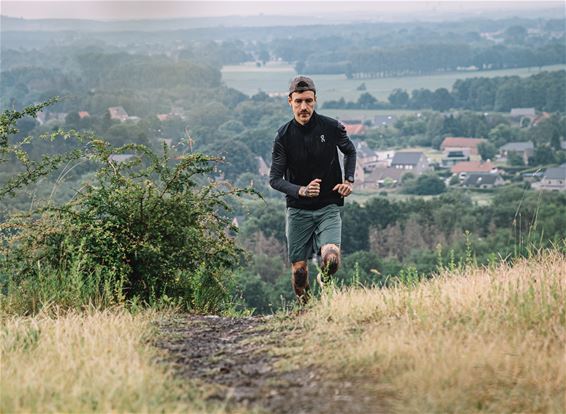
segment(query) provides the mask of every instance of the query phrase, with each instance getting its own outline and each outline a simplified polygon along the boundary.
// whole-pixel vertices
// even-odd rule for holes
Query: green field
[[[381,115],[392,115],[398,117],[400,117],[404,115],[415,114],[423,111],[417,110],[383,110],[361,109],[322,109],[318,108],[318,112],[324,115],[332,117],[338,119],[342,120],[347,119],[357,119],[364,120],[371,119],[376,116]]]
[[[348,80],[344,75],[314,75],[319,103],[320,104],[327,100],[336,100],[342,97],[350,101],[356,101],[363,91],[358,91],[357,87],[365,83],[368,92],[382,101],[386,101],[391,92],[397,88],[404,89],[410,92],[415,89],[423,88],[433,90],[443,87],[450,90],[456,80],[477,77],[491,77],[515,75],[525,77],[541,72],[536,68],[521,68],[508,70],[452,72],[423,76],[411,76],[361,80],[357,79]],[[258,67],[251,63],[234,66],[225,66],[222,71],[223,80],[227,86],[237,89],[248,95],[252,95],[260,91],[272,94],[286,95],[287,87],[290,80],[295,74],[294,68],[290,65],[278,62],[270,62],[264,67]],[[566,69],[566,65],[544,66],[542,71],[549,71]],[[376,114],[376,110],[371,112]]]
[[[355,202],[361,205],[365,205],[370,199],[381,195],[382,189],[364,190],[356,189],[346,201],[346,203]],[[497,190],[491,191],[483,191],[483,192],[464,189],[459,189],[455,191],[460,191],[465,193],[471,197],[472,202],[476,203],[480,206],[485,206],[490,205],[493,198]],[[423,196],[404,194],[397,191],[387,191],[387,199],[392,202],[406,201],[413,199],[430,200],[438,196],[425,195]]]

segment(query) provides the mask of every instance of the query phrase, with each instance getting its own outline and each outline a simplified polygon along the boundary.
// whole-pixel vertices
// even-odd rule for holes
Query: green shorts
[[[341,231],[342,223],[340,213],[340,207],[334,204],[332,204],[317,210],[307,210],[288,207],[286,211],[286,233],[289,258],[292,264],[299,261],[305,261],[319,253],[321,247],[326,244],[335,244],[340,246],[341,242]]]

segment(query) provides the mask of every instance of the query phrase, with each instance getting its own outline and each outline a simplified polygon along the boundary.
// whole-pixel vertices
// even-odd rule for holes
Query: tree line
[[[452,190],[430,200],[414,199],[403,201],[391,201],[384,197],[371,198],[363,205],[353,202],[346,203],[343,210],[342,250],[344,263],[336,276],[337,284],[361,283],[366,286],[383,286],[394,276],[410,270],[429,277],[441,267],[472,260],[480,264],[508,260],[527,254],[530,249],[552,246],[563,249],[566,238],[566,194],[551,192],[534,193],[519,185],[497,190],[491,205],[476,205],[464,191]],[[264,312],[269,312],[281,305],[281,300],[292,300],[289,294],[289,265],[286,260],[286,246],[284,227],[284,206],[277,201],[250,207],[250,212],[240,229],[239,241],[250,253],[236,272],[242,295],[248,305]]]
[[[388,102],[382,102],[367,92],[363,92],[355,102],[343,99],[326,101],[322,108],[329,109],[430,109],[437,111],[446,111],[450,109],[467,109],[477,111],[486,111],[507,112],[516,107],[533,107],[539,111],[556,112],[566,112],[566,104],[564,97],[566,93],[566,70],[546,71],[524,78],[517,76],[509,76],[489,78],[481,77],[458,80],[454,83],[451,91],[445,88],[439,88],[433,91],[423,88],[413,90],[410,95],[406,90],[396,89],[389,95]]]

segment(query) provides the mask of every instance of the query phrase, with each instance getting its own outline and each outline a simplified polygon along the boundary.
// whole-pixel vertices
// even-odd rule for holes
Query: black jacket
[[[314,113],[308,123],[302,126],[294,119],[280,127],[274,140],[272,156],[272,164],[270,172],[270,183],[271,187],[286,194],[287,206],[297,208],[309,210],[315,210],[331,204],[344,205],[344,200],[336,191],[332,191],[335,185],[343,182],[343,178],[353,181],[355,169],[356,157],[355,147],[348,137],[344,125],[334,119]],[[308,185],[314,178],[320,178],[322,182],[319,196],[314,198],[306,198],[298,196],[299,187]],[[339,161],[337,149],[344,153],[344,176]]]

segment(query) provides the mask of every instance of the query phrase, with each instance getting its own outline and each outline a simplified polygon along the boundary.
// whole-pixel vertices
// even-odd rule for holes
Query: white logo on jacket
[[[324,134],[320,136],[321,143],[322,141],[324,144],[325,140],[325,135]]]

